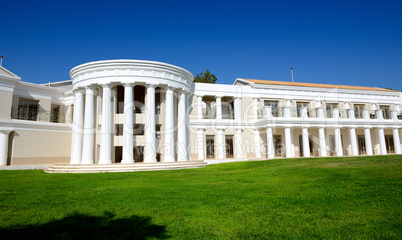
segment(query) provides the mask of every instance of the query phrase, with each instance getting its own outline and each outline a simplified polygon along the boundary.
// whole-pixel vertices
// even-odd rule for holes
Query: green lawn
[[[0,239],[26,238],[55,239],[161,239],[165,238],[180,239],[269,239],[275,238],[286,239],[369,239],[400,239],[402,235],[402,155],[347,158],[328,158],[286,159],[266,161],[230,163],[210,166],[203,169],[126,173],[60,174],[49,174],[38,170],[16,171],[0,171]]]

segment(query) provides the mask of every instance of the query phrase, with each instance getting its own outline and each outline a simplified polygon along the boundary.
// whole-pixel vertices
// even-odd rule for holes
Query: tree
[[[196,75],[195,79],[194,77],[194,82],[207,83],[212,83],[214,84],[217,80],[216,76],[213,74],[211,74],[209,70],[206,70],[205,73],[202,73],[202,72]]]

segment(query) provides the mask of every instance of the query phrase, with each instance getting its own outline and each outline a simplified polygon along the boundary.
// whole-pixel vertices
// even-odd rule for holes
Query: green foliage
[[[205,70],[207,71],[204,73],[200,72],[202,73],[197,74],[195,78],[194,77],[194,82],[207,83],[212,83],[214,84],[217,80],[216,76],[213,74],[211,74],[209,70]]]
[[[118,173],[68,174],[48,174],[38,170],[16,171],[0,171],[0,236],[5,239],[18,239],[39,236],[43,239],[214,239],[398,239],[402,234],[402,209],[401,205],[402,193],[402,155],[397,155],[365,157],[280,159],[266,161],[244,162],[213,165],[199,169],[147,172]]]

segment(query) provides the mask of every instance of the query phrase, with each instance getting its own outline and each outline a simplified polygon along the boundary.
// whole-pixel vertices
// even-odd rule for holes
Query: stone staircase
[[[44,169],[45,172],[50,173],[88,173],[111,172],[125,172],[148,171],[171,170],[198,168],[209,166],[209,164],[203,161],[188,161],[186,162],[167,162],[147,163],[143,163],[123,164],[119,163],[113,164],[102,164],[80,165],[60,164],[56,164]]]

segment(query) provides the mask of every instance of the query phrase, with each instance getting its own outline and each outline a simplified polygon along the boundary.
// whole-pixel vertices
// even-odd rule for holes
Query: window
[[[301,117],[301,108],[306,107],[307,109],[307,113],[309,113],[309,108],[308,110],[309,104],[308,102],[297,102],[297,117]]]
[[[38,116],[38,109],[39,101],[30,99],[20,98],[19,101],[18,110],[18,114],[17,118],[20,119],[25,120],[29,120],[36,121]]]
[[[50,122],[58,123],[59,121],[60,106],[58,105],[56,105],[52,104],[51,107]]]
[[[390,108],[390,106],[388,106],[380,105],[380,110],[382,110],[384,120],[385,119],[391,119]]]
[[[354,104],[354,106],[355,118],[360,119],[364,118],[363,117],[364,104],[363,106],[363,104]]]
[[[327,118],[331,118],[333,117],[332,113],[333,109],[334,109],[338,108],[338,104],[336,103],[326,103],[326,106]]]
[[[275,117],[279,117],[278,102],[279,101],[276,101],[264,100],[264,106],[271,107],[272,111],[272,116]]]

